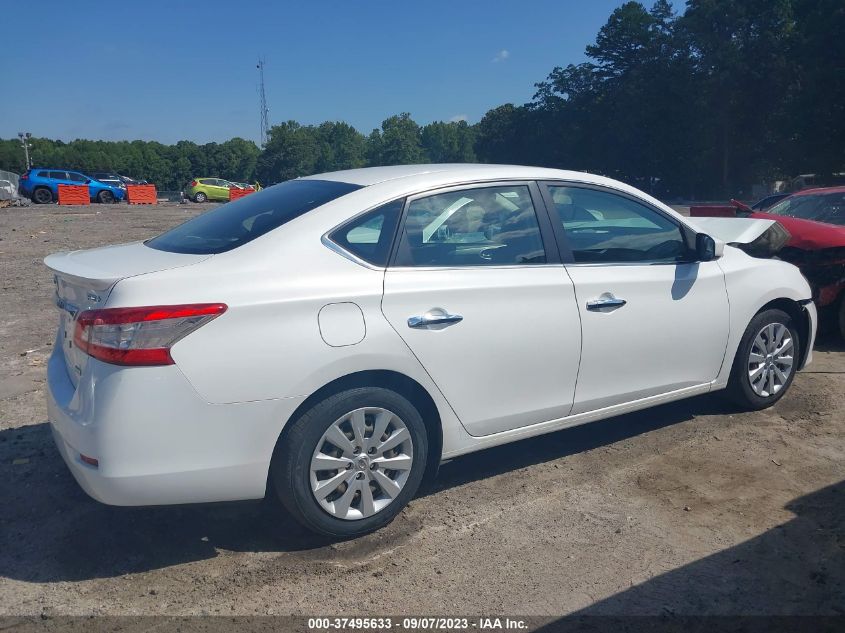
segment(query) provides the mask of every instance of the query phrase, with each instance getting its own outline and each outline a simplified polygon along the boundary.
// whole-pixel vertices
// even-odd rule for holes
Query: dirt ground
[[[53,446],[46,421],[45,368],[58,316],[51,301],[52,284],[41,258],[52,252],[143,239],[211,205],[171,205],[152,207],[104,206],[65,208],[52,206],[0,209],[0,298],[0,614],[58,615],[63,614],[483,614],[560,615],[569,613],[634,614],[845,614],[845,346],[830,336],[817,343],[814,363],[797,377],[790,393],[771,411],[738,414],[716,396],[700,397],[474,454],[444,465],[438,478],[385,530],[356,540],[331,544],[302,532],[280,511],[259,503],[157,508],[110,508],[91,500],[78,488]]]

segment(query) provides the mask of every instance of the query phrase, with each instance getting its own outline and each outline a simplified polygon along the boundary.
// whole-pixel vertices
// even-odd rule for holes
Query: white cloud
[[[449,123],[450,122],[454,123],[462,121],[467,121],[468,119],[468,115],[466,114],[457,114],[449,119]]]
[[[497,53],[491,61],[493,63],[497,63],[502,62],[506,60],[510,57],[510,52],[506,49],[502,49]]]

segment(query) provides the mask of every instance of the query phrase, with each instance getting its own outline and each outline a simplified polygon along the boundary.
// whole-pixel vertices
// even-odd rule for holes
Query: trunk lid
[[[76,387],[89,357],[75,346],[73,339],[77,316],[82,312],[89,309],[104,307],[115,284],[128,277],[196,264],[212,256],[175,253],[156,250],[138,242],[129,244],[53,254],[44,259],[45,264],[54,273],[55,301],[60,311],[60,317],[57,346],[61,345],[69,377]]]

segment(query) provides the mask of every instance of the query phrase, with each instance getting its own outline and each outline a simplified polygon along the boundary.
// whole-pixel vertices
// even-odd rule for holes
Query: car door
[[[546,183],[543,188],[569,276],[574,284],[583,335],[581,361],[572,414],[580,413],[709,383],[717,377],[725,355],[729,329],[729,308],[723,272],[717,261],[698,262],[694,256],[694,233],[675,218],[637,198],[613,190],[562,183]]]
[[[393,259],[384,277],[383,314],[425,368],[471,435],[482,436],[566,416],[572,407],[580,350],[580,327],[573,286],[562,266],[536,183],[518,182],[456,187],[409,198]]]
[[[229,189],[231,185],[228,181],[221,179],[215,179],[214,194],[215,199],[220,200],[229,200]]]
[[[100,188],[90,179],[80,173],[72,172],[67,173],[70,182],[75,185],[82,186],[87,185],[89,190],[89,197],[94,198],[97,194]]]
[[[58,199],[58,185],[61,184],[70,185],[77,184],[70,180],[68,173],[65,171],[50,170],[49,174],[50,182],[48,183],[53,193],[54,199]]]

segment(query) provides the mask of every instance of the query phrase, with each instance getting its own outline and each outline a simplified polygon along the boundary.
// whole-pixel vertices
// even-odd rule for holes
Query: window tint
[[[157,237],[147,241],[146,245],[155,249],[172,252],[198,254],[214,254],[232,250],[264,234],[313,209],[359,188],[361,186],[341,182],[314,180],[291,180],[226,204],[194,218]]]
[[[216,179],[209,179],[205,178],[207,179],[199,179],[198,183],[205,185],[212,185],[216,184]]]
[[[690,253],[680,227],[668,218],[644,205],[625,197],[607,192],[578,187],[548,186],[557,216],[564,228],[576,262],[669,262],[686,260]]]
[[[769,209],[766,213],[824,222],[834,224],[845,225],[845,193],[831,193],[827,194],[810,194],[791,196]]]
[[[401,241],[397,264],[401,266],[471,266],[545,263],[546,259],[536,214],[527,185],[465,189],[414,200],[409,206]]]
[[[334,231],[330,236],[333,241],[354,255],[376,266],[386,266],[390,254],[390,250],[395,229],[404,204],[404,198],[386,204],[367,213]]]
[[[86,177],[81,174],[70,172],[68,173],[69,180],[76,182],[85,183],[87,179]]]
[[[46,171],[40,171],[37,173],[37,177],[44,178],[51,178],[50,172]]]
[[[49,173],[49,177],[53,179],[64,180],[68,180],[66,172],[60,171],[52,171],[50,172]]]

